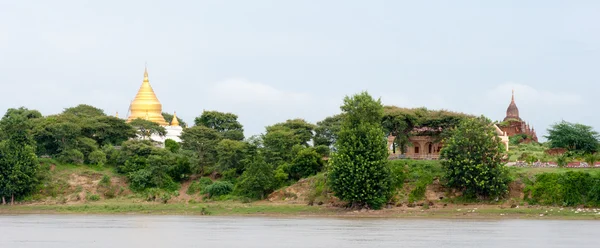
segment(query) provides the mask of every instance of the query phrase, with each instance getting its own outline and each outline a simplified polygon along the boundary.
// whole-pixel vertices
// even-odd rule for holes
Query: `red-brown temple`
[[[514,90],[513,90],[511,103],[509,105],[506,112],[506,116],[503,121],[503,122],[498,125],[500,129],[504,132],[510,137],[523,134],[525,135],[523,142],[529,142],[533,141],[538,142],[538,138],[534,128],[520,118],[518,108],[515,102],[514,95]]]

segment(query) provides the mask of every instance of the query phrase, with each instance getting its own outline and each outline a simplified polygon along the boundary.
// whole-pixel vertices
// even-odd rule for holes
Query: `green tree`
[[[138,131],[139,135],[143,137],[145,139],[150,139],[151,135],[155,134],[161,136],[165,136],[166,134],[166,129],[158,124],[154,122],[139,118],[130,122],[130,125],[134,127]]]
[[[204,167],[207,166],[214,165],[217,159],[217,153],[216,148],[218,143],[222,140],[222,135],[214,129],[199,125],[184,129],[180,137],[182,141],[182,148],[188,150],[195,152],[197,156],[201,174],[204,174]]]
[[[178,152],[181,146],[179,143],[174,140],[170,139],[166,139],[164,143],[165,143],[165,148],[171,152],[176,153]]]
[[[270,126],[266,128],[267,133],[278,130],[287,130],[293,133],[297,142],[302,145],[309,146],[309,142],[313,139],[313,132],[315,128],[315,125],[309,123],[302,119],[292,119],[285,122],[280,123]]]
[[[339,114],[332,116],[328,117],[321,121],[317,123],[315,128],[314,145],[315,146],[323,145],[332,148],[335,143],[336,139],[341,127],[341,123],[343,119],[343,115]]]
[[[238,116],[232,113],[226,113],[215,111],[204,111],[200,117],[195,118],[195,125],[197,126],[201,125],[216,130],[222,134],[223,138],[227,139],[236,140],[244,140],[243,130],[243,126],[237,121]]]
[[[39,184],[36,176],[39,165],[35,151],[35,145],[30,132],[32,126],[27,116],[9,110],[0,121],[0,137],[5,137],[0,143],[0,193],[3,203],[6,203],[6,197],[10,197],[12,205],[14,202],[15,198],[19,198],[28,194]]]
[[[501,142],[496,134],[491,122],[484,117],[463,120],[456,129],[452,131],[451,136],[444,141],[444,146],[441,151],[442,164],[444,168],[448,186],[462,191],[465,196],[470,197],[482,197],[484,198],[501,196],[507,193],[509,180],[507,171],[502,162],[504,151],[502,147]]]
[[[246,160],[247,165],[245,170],[239,179],[235,187],[235,192],[239,195],[254,199],[264,199],[267,194],[272,190],[274,179],[273,170],[271,166],[266,163],[263,157],[259,155],[256,155]]]
[[[375,100],[366,92],[344,98],[344,104],[341,108],[345,114],[335,146],[337,152],[333,154],[330,164],[330,169],[328,176],[331,187],[337,197],[347,202],[353,207],[370,207],[378,210],[386,203],[392,192],[391,181],[387,158],[388,154],[384,132],[381,124],[383,109],[380,100]]]
[[[242,173],[244,169],[242,161],[246,158],[246,151],[248,147],[246,142],[226,139],[223,139],[218,143],[216,148],[217,154],[217,169],[221,172],[227,171],[233,168],[238,175]]]
[[[106,116],[103,110],[100,109],[89,105],[83,104],[79,105],[75,107],[67,108],[63,111],[63,114],[76,116],[80,118],[88,118],[102,116]]]
[[[286,162],[290,162],[294,158],[293,147],[301,143],[302,143],[294,131],[284,127],[280,127],[276,128],[267,128],[267,132],[263,135],[262,140],[263,149],[264,155],[266,162],[274,166],[278,166]]]
[[[36,142],[39,155],[56,155],[64,151],[77,148],[78,137],[81,137],[81,127],[75,123],[64,121],[57,116],[52,116],[42,119],[36,120],[33,132],[33,136]]]
[[[98,116],[96,117],[79,119],[79,125],[81,129],[82,135],[95,140],[99,146],[109,145],[119,145],[125,141],[136,137],[136,129],[131,125],[127,123],[123,120],[112,116]]]
[[[563,148],[569,150],[567,151],[582,153],[594,153],[598,151],[599,141],[599,136],[598,132],[594,131],[592,127],[581,124],[562,121],[562,122],[553,124],[548,130],[548,135],[544,137],[548,139],[551,148]]]
[[[162,112],[162,115],[166,122],[170,124],[173,119],[173,115],[165,112]],[[177,119],[179,123],[180,126],[184,128],[188,127],[187,123],[180,118],[178,116]]]
[[[298,153],[291,163],[289,171],[289,177],[292,179],[297,180],[311,176],[316,174],[322,170],[324,163],[321,156],[312,148],[305,148],[298,152]]]

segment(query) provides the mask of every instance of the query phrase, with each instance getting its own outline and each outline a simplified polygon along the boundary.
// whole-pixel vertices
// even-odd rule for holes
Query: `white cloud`
[[[226,100],[228,104],[277,104],[277,106],[286,105],[303,104],[312,101],[311,97],[307,94],[303,93],[289,92],[283,91],[262,83],[252,82],[245,79],[237,78],[233,79],[229,79],[216,83],[210,91],[212,95],[220,96],[219,100]]]
[[[534,88],[528,85],[510,82],[501,84],[492,89],[487,92],[486,98],[496,103],[505,103],[507,102],[513,88],[515,92],[515,99],[519,104],[530,105],[556,106],[577,105],[582,104],[585,99],[581,96],[576,94],[565,92],[552,92],[547,90]]]

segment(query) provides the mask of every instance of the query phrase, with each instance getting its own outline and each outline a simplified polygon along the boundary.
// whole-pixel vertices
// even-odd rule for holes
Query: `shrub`
[[[570,171],[562,174],[556,173],[543,173],[537,175],[532,185],[528,185],[525,192],[529,197],[529,202],[533,204],[569,206],[587,205],[592,206],[600,206],[600,174],[593,175],[586,172],[576,172]]]
[[[234,185],[227,181],[217,181],[212,184],[209,185],[202,189],[201,193],[208,194],[209,199],[210,198],[218,196],[226,195],[232,192],[233,191]]]
[[[100,197],[98,195],[94,194],[90,195],[87,195],[86,198],[88,201],[96,201],[100,200]]]
[[[106,175],[105,174],[99,182],[99,185],[102,186],[106,187],[111,186],[111,180],[110,176]]]
[[[191,183],[186,193],[189,195],[193,195],[197,193],[202,191],[205,188],[213,183],[213,182],[210,178],[204,177],[203,177],[198,180],[194,182]]]
[[[149,188],[144,191],[144,193],[147,201],[158,201],[163,203],[167,203],[173,196],[177,196],[179,192],[175,191],[169,191],[157,188]]]
[[[164,143],[166,149],[172,152],[172,153],[176,153],[178,152],[180,148],[180,144],[177,142],[171,139],[166,139]]]
[[[317,153],[314,149],[309,148],[305,148],[298,153],[292,162],[289,171],[289,175],[291,179],[296,180],[310,176],[314,175],[321,171],[323,164],[322,156]]]
[[[311,190],[309,191],[307,199],[310,205],[314,204],[315,202],[318,204],[325,201],[327,197],[328,186],[326,182],[326,178],[323,173],[319,174],[315,175],[317,176],[312,177],[311,186]]]
[[[106,155],[103,151],[99,150],[95,150],[88,155],[88,158],[89,164],[94,165],[103,166],[106,162],[107,160]]]
[[[255,155],[249,163],[246,169],[238,180],[238,182],[235,187],[235,190],[238,195],[247,197],[251,199],[263,199],[267,193],[271,191],[275,182],[273,171],[272,167],[265,162],[264,158],[260,155]]]
[[[75,149],[71,149],[62,152],[59,154],[58,159],[60,162],[70,164],[83,164],[84,160],[84,154],[80,151]]]
[[[502,162],[502,158],[504,155],[501,144],[490,121],[484,117],[466,119],[462,121],[455,130],[453,130],[450,137],[444,140],[444,146],[441,152],[442,164],[445,170],[445,176],[448,182],[448,186],[462,191],[467,198],[481,197],[485,198],[502,196],[508,192],[508,184],[510,180],[508,173]]]

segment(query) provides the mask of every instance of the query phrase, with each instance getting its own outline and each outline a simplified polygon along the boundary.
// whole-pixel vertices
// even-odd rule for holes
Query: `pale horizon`
[[[198,1],[167,2],[117,1],[88,2],[72,1],[13,1],[0,4],[0,80],[3,90],[2,110],[23,106],[50,115],[80,104],[88,104],[103,109],[108,116],[118,113],[122,119],[142,82],[144,66],[147,62],[150,82],[163,107],[163,112],[174,113],[189,124],[206,109],[238,114],[247,136],[264,132],[264,127],[293,118],[301,118],[313,123],[338,113],[344,96],[366,91],[387,105],[441,109],[488,117],[500,121],[504,118],[513,90],[521,118],[532,125],[542,139],[550,125],[562,120],[588,125],[600,130],[600,117],[595,116],[595,93],[600,90],[598,64],[600,58],[599,1],[566,2],[558,1],[514,1],[474,3],[437,1],[426,3],[410,1],[315,1],[289,2],[258,0],[220,2]]]

